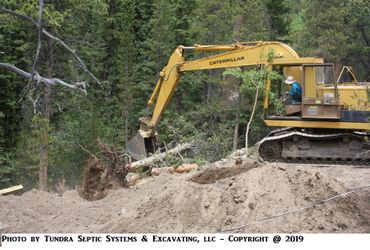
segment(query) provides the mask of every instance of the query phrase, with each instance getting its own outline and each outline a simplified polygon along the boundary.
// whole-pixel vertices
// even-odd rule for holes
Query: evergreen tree
[[[360,78],[366,78],[369,74],[367,69],[369,65],[369,41],[370,31],[369,33],[370,21],[368,11],[370,7],[369,1],[355,1],[335,0],[331,1],[307,0],[302,0],[300,5],[291,5],[296,8],[291,10],[296,12],[292,25],[290,35],[290,39],[301,55],[312,56],[319,56],[325,58],[327,61],[336,63],[338,73],[342,65],[351,65],[359,72]]]

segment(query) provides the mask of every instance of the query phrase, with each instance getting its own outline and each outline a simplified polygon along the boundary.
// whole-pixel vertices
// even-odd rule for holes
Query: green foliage
[[[312,56],[314,55],[323,57],[328,61],[336,63],[338,67],[345,65],[353,65],[358,73],[360,79],[369,77],[369,61],[364,58],[369,58],[370,19],[368,13],[370,6],[370,2],[366,0],[353,0],[349,1],[339,0],[326,1],[314,0],[303,0],[301,4],[293,3],[296,1],[291,1],[291,7],[293,12],[289,38],[292,42],[292,45],[299,51],[301,55]]]
[[[175,155],[171,155],[167,157],[166,158],[166,164],[168,164],[168,166],[173,166],[177,167],[181,165],[182,163],[182,161],[180,157]]]
[[[236,1],[234,8],[235,13],[234,16],[235,20],[235,24],[233,28],[234,37],[239,41],[249,41],[268,40],[272,40],[272,21],[267,4],[269,2],[274,2],[264,0],[262,1],[248,0],[242,1]],[[280,15],[276,13],[275,15]]]
[[[16,157],[15,161],[16,167],[21,175],[19,179],[25,188],[28,188],[33,186],[37,180],[39,167],[40,155],[40,151],[42,140],[43,133],[44,129],[51,130],[48,126],[47,120],[44,119],[40,113],[38,113],[32,117],[27,125],[22,127],[16,152]]]
[[[275,80],[282,80],[283,78],[278,72],[271,70],[271,71],[267,69],[263,64],[259,69],[253,69],[243,70],[239,68],[229,68],[222,73],[225,75],[231,75],[235,77],[243,79],[242,90],[249,91],[254,90],[258,87],[259,88],[263,87],[266,79]]]
[[[16,184],[16,182],[19,178],[19,173],[16,168],[16,166],[12,158],[13,158],[10,154],[4,153],[0,146],[0,189],[9,187],[10,186]]]
[[[190,31],[196,40],[192,43],[207,44],[219,44],[230,43],[232,39],[232,31],[233,9],[230,1],[216,0],[212,1],[196,0],[193,14],[190,20]]]
[[[277,98],[277,97],[276,93],[270,91],[269,94],[269,98],[271,105],[271,109],[272,107],[273,111],[272,113],[277,115],[281,115],[285,113],[285,108],[283,102],[284,101],[280,98]]]
[[[242,79],[241,92],[245,93],[247,100],[254,100],[256,93],[257,89],[262,90],[265,85],[266,80],[269,79],[273,81],[282,79],[282,77],[277,71],[269,70],[262,64],[259,69],[253,69],[243,70],[239,68],[229,68],[222,74],[226,75],[230,75]],[[263,96],[260,90],[258,97],[256,105],[256,119],[252,120],[249,134],[252,136],[248,136],[248,146],[256,142],[260,139],[259,135],[265,134],[268,129],[263,123],[261,118],[263,113]],[[247,119],[242,120],[244,123],[251,118],[251,113],[254,105],[254,101],[249,101],[246,106],[242,105],[242,109],[246,111],[247,115]],[[267,93],[267,95],[271,96],[272,92]],[[243,118],[246,115],[242,115]]]
[[[229,110],[225,110],[218,106],[213,106],[207,107],[201,106],[197,106],[193,111],[189,111],[183,114],[179,114],[172,113],[167,115],[160,124],[159,131],[161,136],[161,140],[168,142],[174,141],[178,142],[191,141],[195,141],[197,144],[197,149],[193,157],[200,162],[211,162],[221,159],[226,156],[231,152],[233,128],[233,123],[231,122],[233,115]]]
[[[286,15],[289,11],[290,10],[288,1],[285,1],[265,0],[266,7],[267,11],[267,15],[269,22],[270,37],[268,38],[271,40],[282,40],[288,33],[289,29],[289,16]]]
[[[51,182],[55,182],[62,177],[66,178],[68,184],[73,186],[79,183],[82,168],[89,155],[82,151],[79,145],[81,145],[90,151],[96,153],[97,150],[96,145],[96,139],[101,138],[104,142],[107,135],[110,131],[110,127],[105,127],[102,122],[96,111],[92,110],[90,112],[65,114],[63,118],[64,123],[63,126],[51,134],[50,143],[50,154],[53,160],[49,168],[50,172]],[[84,116],[79,118],[78,115]]]

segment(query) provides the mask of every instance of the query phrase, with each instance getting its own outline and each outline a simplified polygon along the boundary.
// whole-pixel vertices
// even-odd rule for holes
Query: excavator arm
[[[274,65],[300,65],[303,63],[310,63],[315,62],[316,58],[299,58],[298,54],[289,46],[279,42],[247,42],[243,43],[238,43],[227,45],[195,45],[191,47],[178,46],[170,57],[168,63],[159,74],[159,79],[147,104],[149,108],[155,104],[152,116],[140,118],[140,129],[138,134],[127,143],[126,148],[134,159],[140,159],[146,157],[148,152],[154,152],[155,148],[156,128],[162,116],[172,97],[183,72],[199,70],[248,66],[259,65],[266,65],[271,68]],[[185,61],[185,50],[206,51],[220,51],[220,54],[213,55],[195,60]],[[300,67],[290,67],[290,72],[285,73],[295,76],[298,80],[301,76]],[[271,82],[268,79],[264,91],[269,92]],[[264,108],[267,108],[268,102],[268,95],[265,94],[265,101]]]

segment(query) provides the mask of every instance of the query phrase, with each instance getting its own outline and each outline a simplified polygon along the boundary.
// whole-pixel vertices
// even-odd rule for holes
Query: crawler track
[[[266,161],[278,162],[290,162],[316,164],[340,164],[363,165],[370,166],[370,144],[367,140],[369,134],[361,132],[346,132],[335,130],[308,130],[304,131],[293,128],[285,128],[272,131],[269,135],[259,142],[258,151],[261,158]]]

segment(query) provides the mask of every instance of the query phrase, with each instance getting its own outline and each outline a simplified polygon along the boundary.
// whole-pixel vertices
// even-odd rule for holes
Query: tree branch
[[[38,19],[39,26],[38,39],[37,48],[34,60],[32,67],[32,73],[31,71],[32,77],[30,78],[30,82],[31,81],[35,73],[38,61],[41,48],[42,44],[41,40],[42,36],[42,24],[43,8],[43,4],[44,6],[43,0],[39,0],[39,21]]]
[[[0,12],[7,13],[5,14],[10,14],[17,17],[21,18],[30,22],[31,22],[34,26],[39,27],[39,26],[38,22],[33,19],[32,18],[22,14],[15,11],[0,7]]]
[[[71,49],[66,43],[57,37],[49,33],[49,32],[42,28],[42,33],[60,44],[72,54],[79,63],[82,69],[95,81],[99,84],[101,84],[101,82],[88,70],[86,66],[82,60],[75,52],[75,50]],[[28,21],[30,22],[39,29],[40,29],[41,24],[30,17],[29,17],[23,14],[19,13],[15,11],[0,7],[0,12],[1,12],[15,16]]]
[[[31,84],[35,74],[38,61],[40,52],[42,45],[42,24],[43,8],[43,4],[44,6],[43,0],[39,0],[39,19],[38,21],[39,25],[38,34],[38,38],[37,47],[33,64],[32,66],[31,77],[30,77],[27,85],[22,92],[21,99],[20,97],[19,103],[23,98],[26,94],[27,94],[30,89]],[[34,114],[38,98],[36,98],[36,102],[34,102],[32,101],[34,109]],[[39,81],[37,81],[36,85],[36,89],[37,89],[39,85]]]
[[[32,74],[22,70],[12,65],[4,63],[0,63],[0,69],[4,69],[4,70],[13,72],[19,75],[24,78],[28,79],[35,80],[42,82],[46,84],[56,85],[57,84],[73,89],[80,91],[86,94],[86,91],[83,84],[75,83],[77,84],[71,84],[64,82],[64,81],[57,78],[47,78],[40,76],[36,71],[36,75],[32,77]]]

